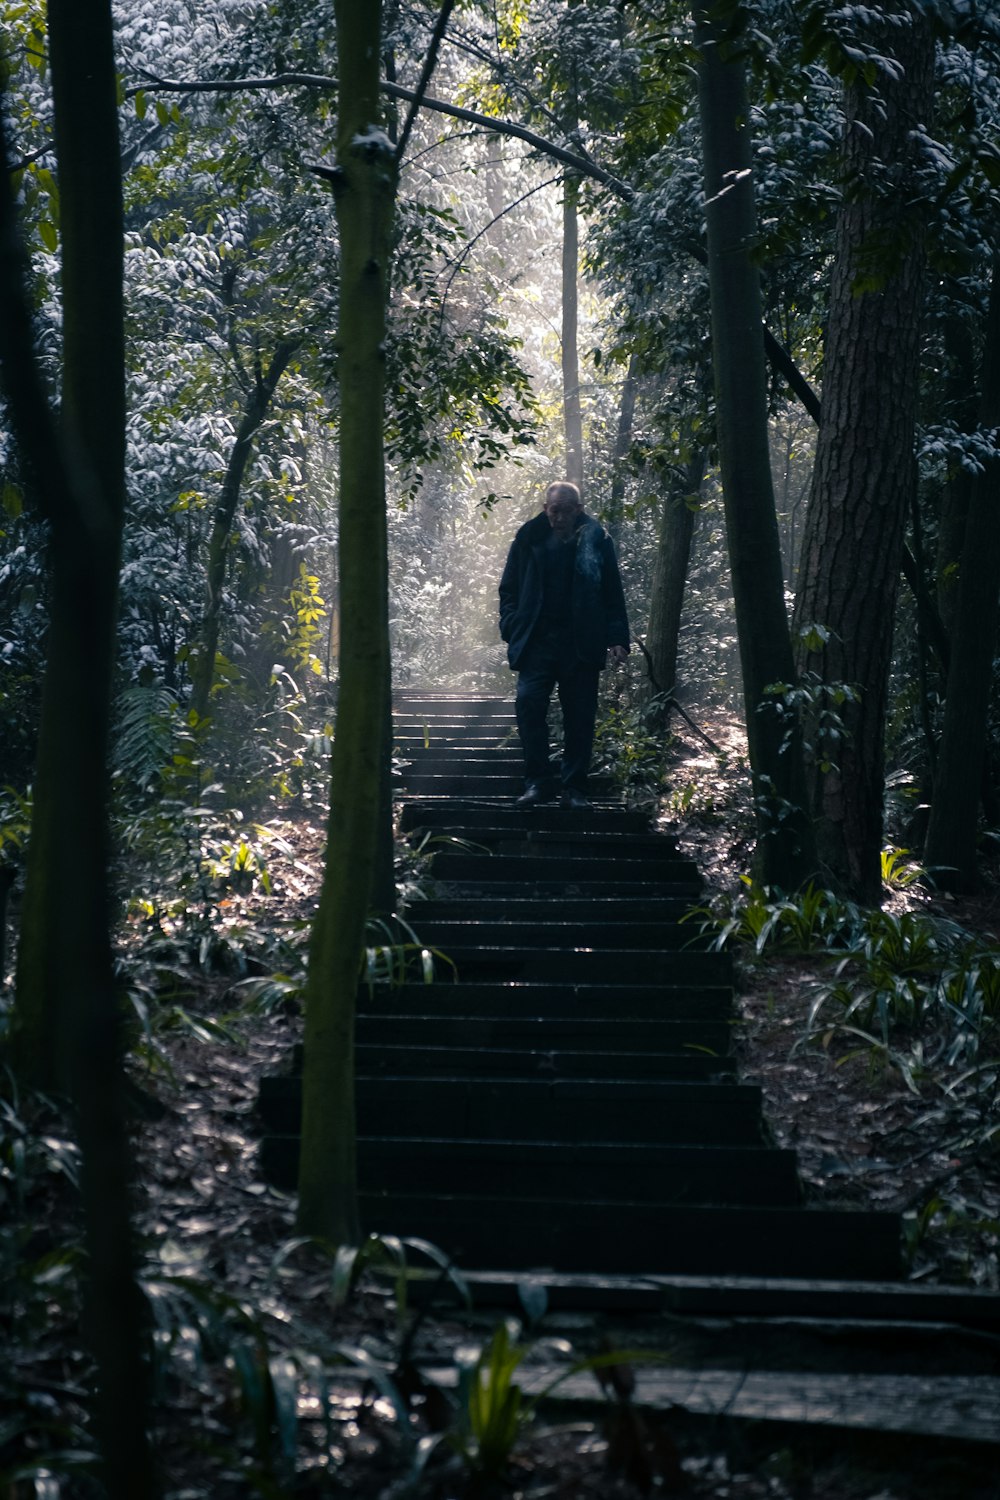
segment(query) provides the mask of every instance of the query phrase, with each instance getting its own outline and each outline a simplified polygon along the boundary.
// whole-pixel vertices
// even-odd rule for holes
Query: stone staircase
[[[895,1215],[811,1208],[803,1204],[794,1153],[775,1148],[768,1135],[758,1087],[738,1081],[731,1051],[732,995],[729,957],[708,950],[682,915],[701,893],[698,872],[671,841],[599,786],[593,811],[514,807],[522,783],[511,703],[501,699],[399,695],[394,714],[403,828],[433,850],[433,892],[405,913],[423,944],[440,954],[435,981],[360,991],[357,1028],[359,1163],[363,1220],[368,1230],[423,1237],[450,1251],[462,1268],[570,1273],[818,1278],[873,1281],[900,1275],[900,1224]],[[260,1102],[265,1170],[278,1183],[294,1182],[300,1092],[296,1076],[265,1079]]]

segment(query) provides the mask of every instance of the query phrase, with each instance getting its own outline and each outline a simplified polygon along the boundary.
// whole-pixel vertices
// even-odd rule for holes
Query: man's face
[[[545,501],[544,511],[554,532],[560,539],[565,540],[572,536],[577,518],[582,512],[582,504],[578,501],[561,497],[554,497]]]

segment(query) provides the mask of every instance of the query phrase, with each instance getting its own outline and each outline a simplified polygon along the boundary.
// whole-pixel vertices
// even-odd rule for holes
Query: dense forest
[[[265,1016],[301,1006],[305,1038],[303,1145],[293,1244],[358,1245],[350,1028],[359,967],[406,948],[405,896],[420,867],[391,825],[392,689],[512,692],[496,625],[496,585],[510,539],[553,479],[570,478],[616,538],[636,641],[628,673],[604,684],[598,751],[628,797],[744,861],[719,929],[757,947],[791,941],[812,901],[811,940],[842,946],[848,912],[868,962],[821,996],[915,1090],[932,1051],[976,1118],[976,1153],[994,1151],[1000,963],[990,934],[896,922],[921,958],[877,975],[872,935],[887,888],[972,903],[995,882],[1000,724],[994,690],[1000,535],[1000,10],[980,0],[887,0],[878,4],[560,0],[8,0],[1,17],[0,374],[0,964],[3,1071],[0,1128],[0,1255],[19,1341],[43,1340],[49,1303],[84,1321],[71,1406],[0,1374],[14,1417],[0,1432],[0,1488],[11,1494],[93,1493],[93,1463],[111,1497],[160,1493],[149,1433],[148,1326],[182,1291],[135,1234],[133,1124],[169,1073],[169,1042],[220,1041],[226,1007]],[[228,1328],[245,1399],[262,1352],[232,1332],[244,1313],[188,1292],[187,1318]],[[675,735],[724,728],[732,751],[699,779],[679,777]],[[287,1419],[287,1365],[270,1367],[253,1464]],[[307,1493],[276,1472],[255,1493]],[[72,1240],[52,1237],[68,1193]],[[931,1043],[912,1030],[935,1007]]]

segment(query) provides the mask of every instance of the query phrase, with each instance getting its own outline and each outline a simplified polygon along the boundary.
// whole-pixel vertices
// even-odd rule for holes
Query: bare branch
[[[490,116],[425,95],[420,102],[425,108],[482,128],[489,132],[523,140],[540,153],[562,163],[581,175],[601,183],[625,201],[632,201],[634,191],[625,183],[600,167],[587,156],[566,149],[513,122]],[[303,87],[329,90],[338,89],[338,80],[332,76],[295,72],[286,72],[266,77],[231,80],[169,80],[144,72],[145,83],[125,89],[125,96],[130,97],[140,92],[158,92],[183,94],[256,92],[292,87]],[[381,90],[393,97],[413,102],[417,98],[416,91],[383,80]]]
[[[396,157],[397,167],[401,166],[406,146],[435,67],[447,24],[456,0],[444,0],[433,31],[424,64],[414,97],[410,105],[396,149]]]
[[[442,295],[439,322],[439,330],[443,327],[447,300],[452,284],[462,265],[476,244],[496,224],[532,195],[564,179],[560,174],[533,186],[518,198],[507,205],[489,220],[466,244],[461,252],[452,262],[452,268]]]

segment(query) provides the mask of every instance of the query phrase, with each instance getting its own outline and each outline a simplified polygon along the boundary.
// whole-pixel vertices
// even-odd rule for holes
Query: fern
[[[176,698],[165,686],[154,684],[134,684],[125,689],[118,698],[115,711],[116,725],[113,758],[113,767],[116,774],[129,784],[142,791],[148,790],[158,779],[171,758],[174,741],[174,715],[178,707]]]

